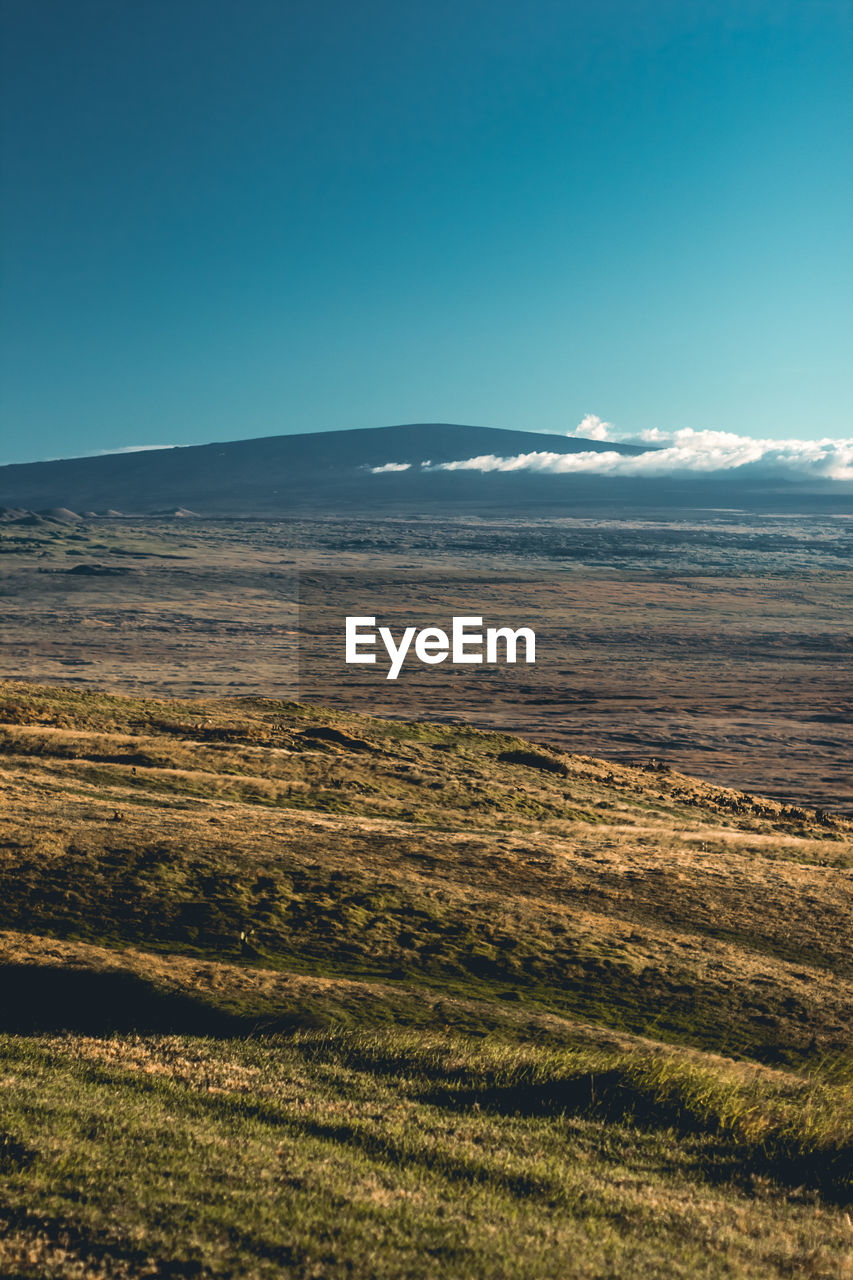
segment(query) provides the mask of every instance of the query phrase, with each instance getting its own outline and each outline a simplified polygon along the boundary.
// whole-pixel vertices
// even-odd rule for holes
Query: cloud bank
[[[683,473],[708,473],[732,471],[753,464],[765,471],[822,479],[853,481],[853,439],[790,440],[780,441],[754,438],[721,431],[698,431],[686,428],[667,435],[655,430],[643,433],[640,442],[653,446],[641,454],[626,455],[611,451],[584,451],[568,454],[540,451],[503,458],[492,455],[440,464],[440,470],[515,471],[521,470],[552,474],[586,473],[609,475],[657,477]]]
[[[734,472],[744,468],[759,469],[763,474],[803,479],[853,481],[853,438],[806,440],[795,439],[779,440],[756,438],[731,432],[686,428],[668,433],[655,429],[643,431],[639,437],[618,436],[610,425],[594,415],[587,415],[575,430],[568,433],[572,438],[629,443],[644,450],[640,453],[627,455],[613,450],[584,450],[568,454],[542,450],[508,456],[491,454],[435,464],[420,463],[425,471],[530,472],[545,474],[588,474],[633,477],[656,477]],[[374,473],[406,469],[406,464],[389,463],[372,469]]]

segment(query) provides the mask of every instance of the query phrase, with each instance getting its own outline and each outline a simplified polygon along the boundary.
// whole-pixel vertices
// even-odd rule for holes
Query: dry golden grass
[[[853,824],[654,768],[620,766],[469,728],[399,723],[262,699],[155,702],[10,683],[0,687],[0,990],[0,1275],[105,1280],[168,1276],[482,1278],[708,1280],[847,1280],[853,1273],[848,1202],[853,1151],[850,1047],[853,1042]]]
[[[518,999],[534,1013],[594,1020],[615,1029],[795,1064],[838,1058],[851,1044],[853,926],[849,914],[851,823],[718,788],[668,771],[620,767],[477,731],[394,723],[262,700],[155,703],[17,686],[7,686],[0,706],[6,822],[0,855],[11,887],[0,920],[9,929],[98,944],[187,954],[256,974],[227,1009],[268,1020],[276,1006],[261,973],[282,970],[427,988],[431,998]],[[373,1001],[374,1017],[390,1006],[385,995]]]

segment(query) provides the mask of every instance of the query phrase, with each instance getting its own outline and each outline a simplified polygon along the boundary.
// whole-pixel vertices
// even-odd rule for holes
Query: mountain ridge
[[[441,423],[415,423],[392,426],[258,437],[251,439],[128,451],[0,466],[0,506],[32,509],[67,508],[74,511],[118,509],[139,514],[158,514],[165,508],[189,508],[202,514],[279,514],[306,503],[381,502],[389,496],[388,476],[373,476],[371,469],[391,463],[420,468],[421,462],[442,463],[498,451],[503,456],[544,449],[565,453],[612,450],[625,454],[642,452],[636,447],[535,432]],[[430,476],[444,492],[442,482],[456,477]],[[413,477],[405,476],[404,489],[411,492]],[[400,492],[399,476],[395,476],[395,495]]]
[[[412,423],[400,425],[284,435],[11,464],[0,467],[0,507],[26,513],[59,510],[82,513],[152,516],[188,514],[206,517],[279,518],[298,513],[368,512],[398,515],[481,512],[511,513],[513,517],[635,510],[665,514],[676,509],[727,508],[784,512],[849,510],[852,486],[837,481],[788,477],[750,466],[722,471],[633,476],[580,472],[550,474],[522,468],[441,470],[441,464],[492,455],[505,458],[527,453],[616,453],[633,457],[652,447],[535,432],[445,423]]]

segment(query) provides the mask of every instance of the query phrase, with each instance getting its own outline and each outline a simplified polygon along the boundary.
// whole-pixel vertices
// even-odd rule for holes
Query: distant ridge
[[[449,480],[458,491],[460,478],[447,476],[373,475],[371,469],[392,462],[421,470],[421,462],[441,463],[487,454],[503,456],[545,450],[564,454],[598,449],[637,454],[638,448],[543,433],[441,423],[417,424],[277,436],[193,446],[145,450],[2,466],[0,470],[0,506],[26,510],[67,509],[74,512],[116,510],[129,514],[162,514],[166,511],[191,511],[200,515],[285,514],[297,506],[370,504],[412,493],[412,480],[443,497]]]
[[[635,455],[645,450],[637,446],[543,433],[444,423],[417,423],[383,427],[275,436],[194,446],[154,449],[0,466],[0,510],[8,508],[5,520],[74,519],[76,515],[118,515],[282,518],[290,515],[348,513],[354,516],[479,513],[527,518],[544,514],[651,512],[664,517],[669,511],[708,508],[741,508],[759,511],[850,511],[852,488],[829,481],[785,479],[745,467],[736,471],[641,477],[583,472],[551,474],[524,469],[436,471],[438,464],[491,455],[505,458],[535,452],[566,454],[595,451]]]

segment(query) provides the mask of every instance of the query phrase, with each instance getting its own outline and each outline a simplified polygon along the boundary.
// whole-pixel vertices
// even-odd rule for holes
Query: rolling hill
[[[467,727],[395,722],[262,698],[164,702],[7,683],[0,688],[0,786],[3,798],[0,1021],[0,1263],[10,1275],[424,1276],[746,1277],[847,1275],[853,1134],[850,1088],[853,825],[846,819],[717,787],[658,765],[622,766]]]

